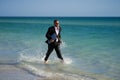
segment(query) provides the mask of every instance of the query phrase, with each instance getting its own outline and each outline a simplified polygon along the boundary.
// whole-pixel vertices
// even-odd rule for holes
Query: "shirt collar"
[[[56,27],[54,28],[59,30],[59,27],[54,26]]]

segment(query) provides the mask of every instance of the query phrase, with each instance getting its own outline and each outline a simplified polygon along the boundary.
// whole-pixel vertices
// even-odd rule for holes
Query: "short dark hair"
[[[54,23],[58,21],[60,21],[56,19],[55,21],[54,19]]]

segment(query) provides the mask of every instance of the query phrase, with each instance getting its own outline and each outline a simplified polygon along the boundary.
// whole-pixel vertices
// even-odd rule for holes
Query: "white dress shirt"
[[[56,27],[55,25],[55,31],[58,36],[59,33],[59,27]],[[56,42],[58,42],[58,38],[56,38]]]

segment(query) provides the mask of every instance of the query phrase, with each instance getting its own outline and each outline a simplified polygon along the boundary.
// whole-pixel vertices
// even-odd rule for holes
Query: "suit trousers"
[[[57,42],[55,43],[48,44],[48,49],[45,57],[44,60],[47,61],[50,55],[54,49],[55,49],[57,56],[59,59],[63,60],[63,58],[61,54],[60,48],[60,44],[58,44]]]

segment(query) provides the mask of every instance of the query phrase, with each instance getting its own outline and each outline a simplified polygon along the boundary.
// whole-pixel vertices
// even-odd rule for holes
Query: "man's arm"
[[[49,27],[47,33],[46,32],[46,37],[50,42],[50,43],[54,42],[54,38],[53,40],[51,36],[52,35],[54,31],[54,27]]]
[[[50,30],[50,28],[48,28],[48,30],[46,34],[46,37],[49,41],[51,39]]]

